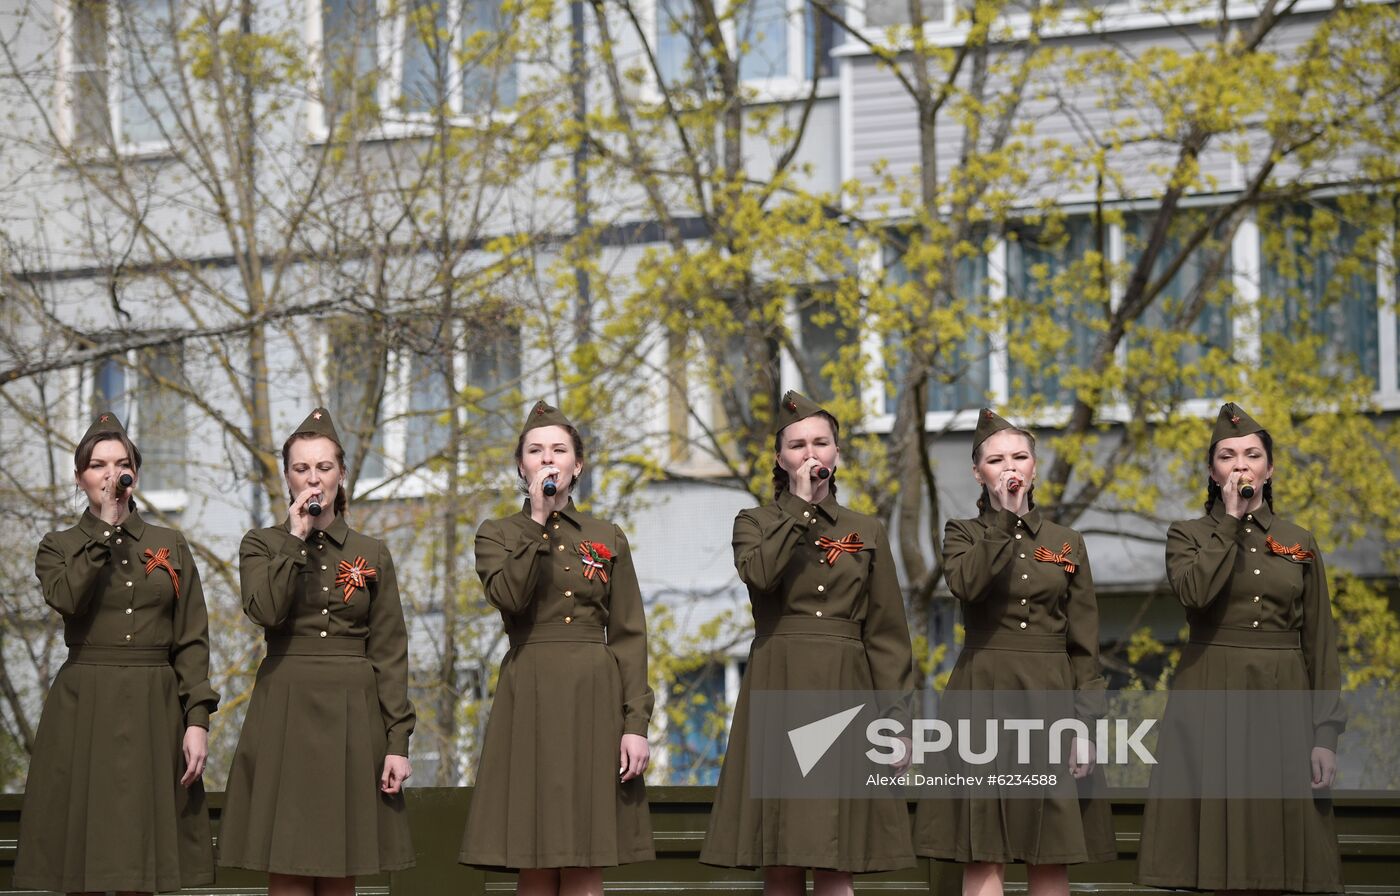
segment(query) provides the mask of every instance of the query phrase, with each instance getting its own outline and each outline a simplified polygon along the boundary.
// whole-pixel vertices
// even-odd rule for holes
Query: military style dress
[[[249,531],[240,548],[241,591],[245,613],[266,630],[267,654],[260,667],[231,768],[220,836],[220,864],[285,874],[322,877],[360,876],[411,867],[414,863],[403,792],[387,796],[378,787],[386,754],[406,756],[416,717],[407,694],[407,634],[393,562],[385,543],[352,530],[339,515],[325,530],[313,529],[304,542],[283,526]]]
[[[1093,733],[1093,719],[1104,714],[1106,681],[1101,677],[1098,649],[1098,613],[1088,556],[1080,534],[1044,518],[1034,507],[1020,518],[1008,510],[985,510],[975,519],[950,520],[945,528],[944,561],[950,590],[964,607],[965,641],[946,688],[952,697],[956,691],[1053,692],[1066,698],[1060,710],[1085,722]],[[1108,800],[1082,796],[1065,763],[1045,770],[1057,776],[1052,788],[920,800],[916,816],[915,848],[919,855],[962,862],[1061,864],[1108,861],[1117,857]]]
[[[181,746],[187,725],[206,727],[219,699],[208,678],[209,649],[207,616],[199,575],[187,543],[177,531],[146,523],[136,511],[115,526],[86,511],[73,528],[46,534],[34,562],[45,601],[63,616],[68,658],[49,689],[35,741],[22,814],[19,850],[13,880],[16,887],[67,892],[117,890],[155,892],[210,884],[214,876],[210,828],[202,780],[185,789],[178,783],[186,768]]]
[[[503,869],[615,866],[654,858],[649,811],[642,776],[619,783],[620,738],[625,734],[646,735],[654,698],[647,682],[647,647],[643,604],[628,543],[619,527],[580,511],[570,502],[542,526],[531,517],[528,502],[519,514],[482,523],[475,541],[476,565],[488,601],[500,610],[511,647],[502,662],[487,727],[459,861],[472,866]]]
[[[753,691],[794,690],[913,692],[914,680],[911,645],[903,600],[885,529],[877,519],[841,506],[831,494],[815,505],[785,491],[775,503],[742,511],[735,520],[733,540],[736,568],[749,593],[756,631],[735,712],[711,820],[700,860],[707,864],[730,867],[794,866],[849,872],[893,870],[914,865],[906,801],[895,799],[762,799],[751,796],[753,770],[749,768],[750,704]],[[850,547],[830,553],[838,541]]]
[[[1173,691],[1313,691],[1301,739],[1276,729],[1276,718],[1253,718],[1244,733],[1252,739],[1245,761],[1256,767],[1271,759],[1263,751],[1287,742],[1301,743],[1300,755],[1283,758],[1303,789],[1310,778],[1309,744],[1335,750],[1347,716],[1339,698],[1340,676],[1335,630],[1321,554],[1310,532],[1274,514],[1267,503],[1241,519],[1228,515],[1218,500],[1206,517],[1174,523],[1168,531],[1167,568],[1171,587],[1185,608],[1191,631],[1171,686]],[[1331,893],[1343,891],[1339,850],[1330,798],[1320,791],[1318,797],[1234,799],[1227,797],[1151,799],[1146,808],[1139,863],[1139,881],[1149,885],[1217,890],[1264,890]],[[1159,749],[1205,748],[1205,756],[1160,755],[1159,763],[1186,761],[1208,770],[1227,761],[1224,743],[1213,747],[1176,699],[1169,699]]]

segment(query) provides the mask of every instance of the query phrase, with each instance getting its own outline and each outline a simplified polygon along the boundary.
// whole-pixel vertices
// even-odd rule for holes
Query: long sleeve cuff
[[[408,756],[410,732],[398,729],[387,731],[387,745],[386,754],[393,755]]]
[[[202,703],[191,707],[186,711],[185,718],[185,722],[187,726],[193,726],[203,728],[207,730],[210,726],[210,721],[211,711],[207,705]]]
[[[1314,746],[1327,748],[1333,752],[1337,752],[1337,747],[1342,728],[1338,724],[1327,723],[1315,727],[1314,734]]]

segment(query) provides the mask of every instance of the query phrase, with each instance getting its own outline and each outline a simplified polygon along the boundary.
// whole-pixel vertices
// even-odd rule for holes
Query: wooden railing
[[[704,837],[714,789],[706,787],[657,787],[649,789],[657,860],[610,870],[605,877],[609,894],[702,894],[760,892],[762,883],[758,873],[712,868],[696,861]],[[409,809],[418,862],[413,870],[357,881],[359,893],[404,896],[471,896],[514,892],[514,876],[482,872],[457,865],[456,858],[471,796],[471,788],[413,788],[409,796]],[[1400,799],[1392,797],[1348,798],[1337,800],[1336,815],[1348,894],[1400,894]],[[1071,867],[1071,884],[1074,891],[1108,896],[1162,892],[1132,884],[1142,812],[1142,800],[1113,801],[1119,858],[1113,862]],[[857,893],[960,893],[960,867],[954,864],[922,860],[914,867],[900,872],[856,876]],[[0,892],[8,892],[17,843],[22,794],[0,795]],[[185,892],[228,896],[264,894],[265,874],[220,868],[214,886]],[[1024,892],[1024,869],[1013,866],[1007,874],[1007,892]],[[216,833],[222,793],[211,794]]]

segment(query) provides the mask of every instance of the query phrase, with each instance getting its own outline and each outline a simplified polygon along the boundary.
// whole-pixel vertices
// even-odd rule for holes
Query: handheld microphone
[[[551,477],[545,480],[542,487],[543,494],[548,497],[552,497],[556,495],[558,490],[558,486],[555,478]]]
[[[118,478],[117,483],[119,490],[125,490],[130,488],[135,480],[130,473],[122,473]]]
[[[317,496],[310,499],[306,506],[307,513],[313,517],[319,517],[323,511],[323,507],[321,503],[321,496]]]
[[[815,475],[818,480],[824,480],[829,478],[831,474],[831,469],[824,467],[818,467],[815,471]]]
[[[1251,480],[1241,480],[1238,485],[1238,492],[1241,497],[1245,499],[1251,499],[1255,494],[1255,490]]]
[[[1022,486],[1022,481],[1018,478],[1012,478],[1008,480],[1007,487],[1007,491],[1010,493],[1016,493]]]

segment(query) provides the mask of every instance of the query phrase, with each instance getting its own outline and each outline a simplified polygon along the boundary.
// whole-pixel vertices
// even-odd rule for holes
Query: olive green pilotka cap
[[[989,408],[982,408],[979,414],[977,425],[974,432],[973,443],[974,455],[980,445],[988,438],[998,432],[1008,429],[1017,429],[1012,424],[997,414]]]
[[[535,428],[554,425],[565,427],[573,427],[571,421],[557,408],[543,401],[539,399],[527,415],[520,431],[520,436],[523,440],[526,433]]]
[[[334,424],[330,413],[326,408],[318,407],[312,411],[292,433],[289,437],[306,434],[329,438],[339,446],[343,445]]]
[[[826,413],[835,421],[835,416],[825,409],[807,397],[793,390],[789,390],[782,397],[774,420],[774,435],[780,434],[788,425],[821,413]]]
[[[102,410],[96,413],[92,422],[85,433],[81,441],[85,441],[97,435],[108,435],[127,436],[126,431],[118,417],[110,411]]]
[[[1230,402],[1223,405],[1220,410],[1211,437],[1212,446],[1224,439],[1239,437],[1262,432],[1264,428],[1235,403]]]

